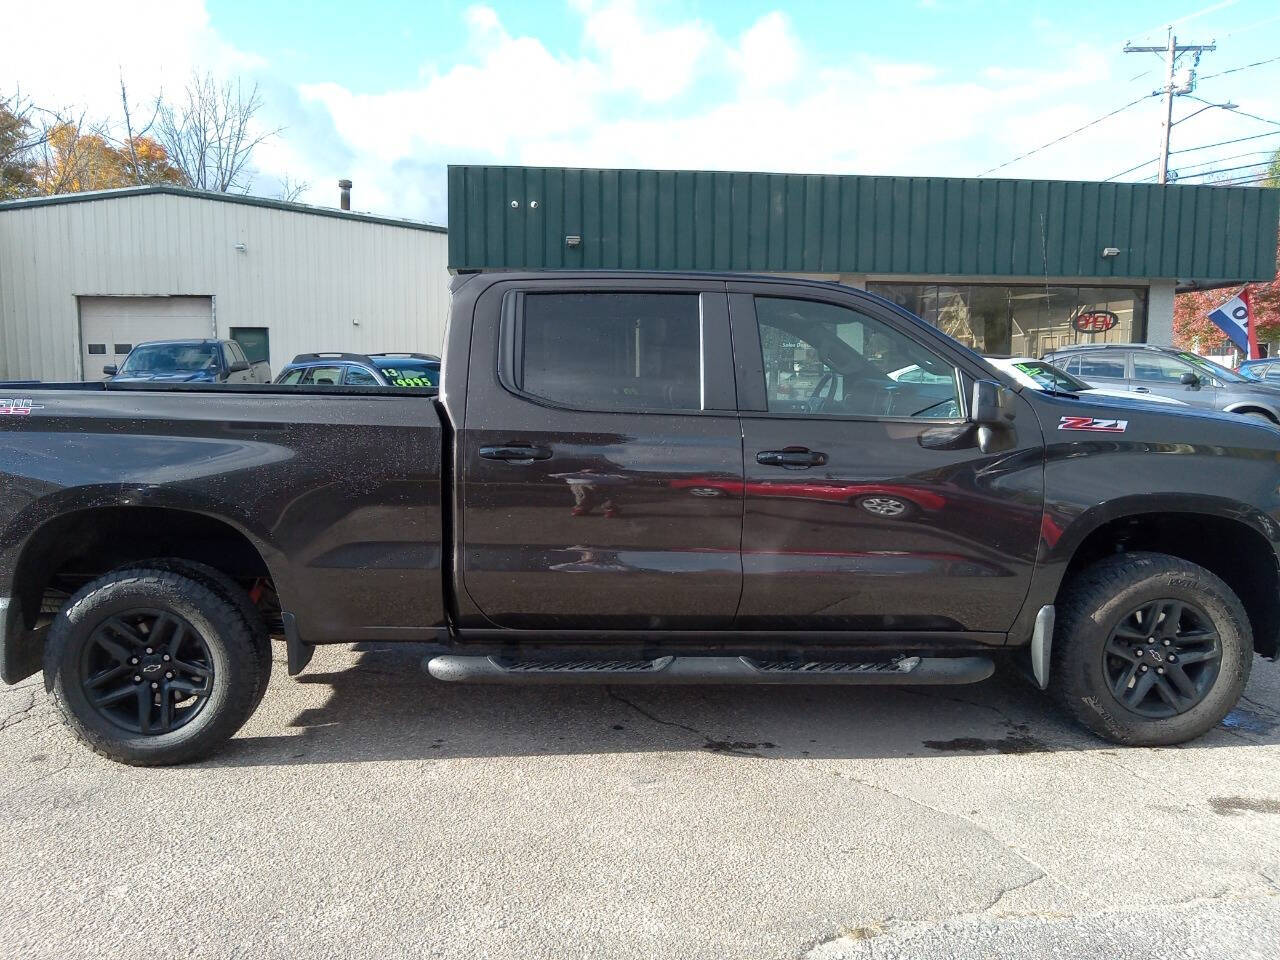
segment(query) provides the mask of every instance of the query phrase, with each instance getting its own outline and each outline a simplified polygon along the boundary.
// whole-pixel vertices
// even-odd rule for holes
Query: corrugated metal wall
[[[815,273],[1162,278],[1202,280],[1268,279],[1274,276],[1280,191],[1250,188],[1046,181],[474,166],[449,167],[449,266],[454,269],[579,267]],[[1103,247],[1119,247],[1120,256],[1103,259]],[[570,235],[582,237],[576,249],[565,242]]]
[[[75,379],[80,375],[77,296],[213,295],[217,333],[224,338],[232,326],[269,327],[274,372],[299,352],[321,350],[412,350],[440,352],[449,301],[444,233],[188,196],[149,194],[0,210],[0,378]]]

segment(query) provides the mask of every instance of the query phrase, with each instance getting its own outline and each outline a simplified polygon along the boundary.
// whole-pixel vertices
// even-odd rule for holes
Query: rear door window
[[[610,411],[697,411],[701,409],[701,339],[699,298],[696,293],[584,293],[527,294],[515,334],[517,352],[513,373],[515,388],[534,397],[575,409]]]
[[[342,382],[343,367],[339,365],[319,366],[308,368],[301,381],[302,384],[325,385],[336,385]]]
[[[1094,378],[1117,379],[1125,379],[1125,354],[1109,354],[1104,356],[1094,355],[1083,355],[1076,358],[1068,372],[1079,376],[1087,381]]]
[[[378,385],[378,381],[370,371],[360,366],[352,365],[347,367],[345,383],[349,385]]]

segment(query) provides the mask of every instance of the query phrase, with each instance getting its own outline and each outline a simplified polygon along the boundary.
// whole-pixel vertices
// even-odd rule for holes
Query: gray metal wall
[[[410,350],[440,352],[449,300],[444,232],[174,193],[134,193],[73,202],[0,207],[0,379],[77,379],[81,370],[77,296],[213,296],[217,333],[225,338],[232,326],[269,327],[273,372],[299,352],[321,350]]]

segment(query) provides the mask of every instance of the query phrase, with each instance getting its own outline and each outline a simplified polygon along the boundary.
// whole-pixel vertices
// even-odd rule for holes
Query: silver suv
[[[1193,353],[1147,344],[1082,344],[1062,348],[1045,354],[1044,359],[1095,386],[1129,391],[1137,395],[1149,394],[1177,399],[1194,406],[1245,415],[1280,425],[1280,388],[1252,380]]]

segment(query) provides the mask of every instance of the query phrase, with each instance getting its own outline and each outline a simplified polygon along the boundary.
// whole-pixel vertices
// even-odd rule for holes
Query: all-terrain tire
[[[44,653],[44,681],[69,730],[83,743],[101,755],[126,764],[142,766],[178,764],[206,757],[231,738],[251,716],[262,682],[261,660],[255,636],[234,603],[207,585],[175,571],[141,567],[115,571],[88,584],[76,593],[53,622]],[[82,680],[86,651],[99,627],[110,619],[138,610],[156,611],[183,619],[207,647],[211,674],[202,708],[189,721],[166,733],[148,733],[127,729],[93,706]]]
[[[254,711],[259,706],[267,691],[273,666],[271,637],[264,620],[246,591],[230,577],[216,568],[183,558],[164,557],[140,562],[140,566],[160,570],[175,572],[202,584],[234,605],[247,625],[254,640],[255,650],[259,660],[260,682],[254,697]]]
[[[1239,700],[1249,676],[1254,653],[1250,622],[1238,597],[1219,577],[1194,563],[1159,553],[1133,552],[1109,557],[1081,571],[1063,590],[1059,599],[1052,653],[1051,690],[1066,711],[1081,724],[1102,738],[1125,745],[1152,746],[1179,744],[1197,737],[1216,726]],[[1129,708],[1117,697],[1106,675],[1103,652],[1113,632],[1129,613],[1144,604],[1166,598],[1191,604],[1206,614],[1219,639],[1220,659],[1217,671],[1195,706],[1173,716],[1151,717]]]

